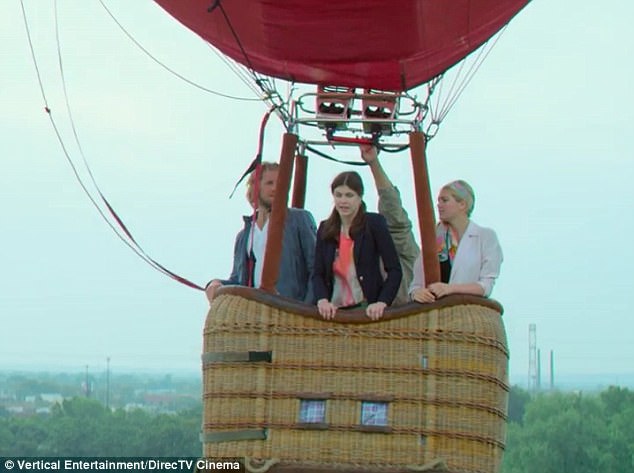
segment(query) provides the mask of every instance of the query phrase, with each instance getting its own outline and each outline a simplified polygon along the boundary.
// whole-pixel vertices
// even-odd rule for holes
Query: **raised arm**
[[[377,190],[395,187],[385,172],[378,158],[377,148],[374,145],[360,144],[361,157],[369,165]]]
[[[384,265],[386,276],[382,289],[377,300],[389,305],[392,303],[397,293],[402,277],[402,271],[398,254],[391,236],[388,230],[384,216],[378,215],[373,226],[373,231],[379,253]]]

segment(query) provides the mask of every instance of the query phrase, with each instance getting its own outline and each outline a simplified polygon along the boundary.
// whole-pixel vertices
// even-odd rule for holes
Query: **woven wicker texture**
[[[215,299],[207,319],[204,332],[204,353],[271,351],[272,362],[240,362],[211,360],[203,363],[204,403],[203,434],[266,429],[266,440],[215,441],[202,444],[205,457],[248,457],[297,464],[326,465],[332,471],[349,467],[366,467],[374,471],[407,470],[441,459],[454,472],[493,473],[498,472],[504,447],[508,389],[507,378],[508,353],[505,334],[499,311],[481,304],[429,306],[419,306],[419,313],[365,324],[327,322],[288,311],[286,306],[226,292]],[[361,401],[383,402],[387,404],[387,425],[368,429],[362,426]],[[324,424],[300,424],[300,399],[326,399]]]

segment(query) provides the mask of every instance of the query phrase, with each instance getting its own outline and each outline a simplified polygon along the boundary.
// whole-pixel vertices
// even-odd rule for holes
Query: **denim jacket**
[[[288,208],[284,227],[282,249],[278,279],[276,289],[280,295],[311,304],[313,303],[313,294],[311,280],[313,272],[314,255],[316,240],[316,226],[312,214],[306,210],[294,208]],[[252,222],[251,216],[244,216],[245,227],[236,235],[234,250],[233,268],[229,280],[222,280],[223,284],[247,285],[249,279],[248,248],[247,248]]]

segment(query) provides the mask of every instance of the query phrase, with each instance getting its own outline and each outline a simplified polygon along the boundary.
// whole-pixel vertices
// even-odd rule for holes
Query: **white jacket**
[[[495,233],[492,229],[481,227],[471,221],[460,241],[452,266],[449,284],[462,284],[477,283],[483,287],[485,298],[491,294],[496,279],[499,275],[501,265],[503,258],[502,251]],[[422,254],[420,254],[414,264],[414,271],[413,280],[409,290],[410,295],[416,289],[424,287],[424,280]]]

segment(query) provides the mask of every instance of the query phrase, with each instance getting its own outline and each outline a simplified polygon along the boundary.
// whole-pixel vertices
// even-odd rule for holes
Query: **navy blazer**
[[[389,233],[385,219],[381,214],[367,212],[366,217],[366,223],[364,228],[352,236],[354,243],[354,261],[358,280],[368,303],[372,303],[380,301],[390,305],[396,296],[402,277],[402,272],[398,255],[391,237]],[[334,282],[333,264],[338,246],[338,242],[332,239],[325,240],[322,236],[323,221],[321,222],[317,233],[313,281],[313,287],[315,300],[326,299],[331,300]],[[385,280],[381,271],[381,259],[386,273]]]

